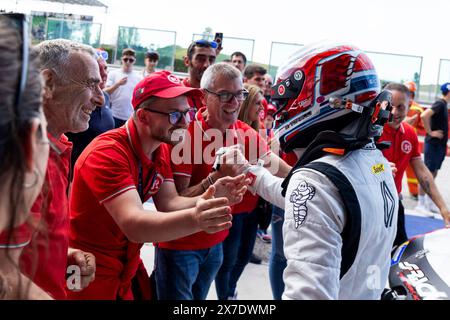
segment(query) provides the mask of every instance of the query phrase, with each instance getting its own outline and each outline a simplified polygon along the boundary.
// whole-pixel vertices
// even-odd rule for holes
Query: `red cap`
[[[267,109],[267,114],[271,114],[272,116],[276,111],[277,113],[277,109],[273,104],[269,103]]]
[[[201,96],[202,94],[200,89],[183,86],[179,78],[167,71],[159,71],[151,74],[139,82],[133,90],[132,104],[135,109],[138,106],[144,101],[153,96],[161,98],[174,98],[183,95],[190,97]]]

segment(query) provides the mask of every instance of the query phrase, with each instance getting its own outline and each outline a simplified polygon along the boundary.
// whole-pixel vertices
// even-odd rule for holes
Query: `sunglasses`
[[[218,43],[215,41],[209,41],[204,39],[200,39],[195,41],[195,44],[200,47],[210,47],[214,49],[216,49],[218,47]]]
[[[216,95],[219,99],[219,101],[223,103],[227,103],[231,102],[232,99],[235,98],[239,101],[242,101],[246,99],[248,95],[249,92],[245,89],[241,90],[240,91],[236,93],[224,92],[218,93],[211,91],[207,89],[203,89],[208,93]]]
[[[154,113],[168,115],[169,117],[169,123],[173,125],[176,125],[180,123],[183,117],[186,123],[187,124],[191,123],[195,118],[196,109],[192,108],[190,108],[183,112],[179,111],[170,112],[168,113],[150,109],[146,108],[142,109]]]
[[[16,91],[15,100],[15,108],[19,109],[18,108],[21,102],[21,98],[25,90],[28,72],[29,60],[29,27],[28,18],[25,14],[7,13],[8,14],[2,13],[1,15],[9,18],[16,26],[21,36],[22,47],[21,48],[21,66],[19,70],[19,76],[18,87]]]
[[[122,61],[125,61],[123,62],[128,63],[129,62],[130,63],[134,63],[135,61],[135,59],[129,58],[123,58]]]
[[[97,49],[95,51],[95,55],[96,59],[102,58],[105,61],[107,61],[109,57],[108,52],[103,50]]]

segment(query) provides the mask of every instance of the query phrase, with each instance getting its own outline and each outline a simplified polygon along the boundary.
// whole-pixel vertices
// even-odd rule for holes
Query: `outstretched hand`
[[[242,146],[238,145],[232,145],[234,146],[227,147],[225,152],[220,158],[220,165],[219,172],[223,178],[224,177],[229,176],[234,177],[246,171],[246,170],[250,165],[246,159],[243,153]]]
[[[228,205],[229,202],[227,198],[223,197],[214,198],[216,190],[215,186],[211,185],[199,198],[196,204],[194,214],[198,225],[201,230],[208,233],[214,233],[228,229],[232,226],[231,219],[232,221],[231,209]]]
[[[87,287],[95,279],[96,263],[95,256],[91,253],[87,252],[77,249],[69,248],[68,253],[68,266],[76,266],[79,268],[80,272],[79,271],[80,278],[78,283],[79,287],[70,288],[73,291],[80,291]]]
[[[449,209],[448,211],[445,207],[445,209],[440,211],[441,214],[443,218],[445,226],[448,227],[450,227],[450,214]]]
[[[247,190],[247,187],[250,183],[252,181],[243,174],[241,174],[235,177],[224,177],[217,180],[214,184],[216,190],[215,195],[217,197],[224,197],[228,199],[230,205],[239,204],[242,200],[244,195]]]

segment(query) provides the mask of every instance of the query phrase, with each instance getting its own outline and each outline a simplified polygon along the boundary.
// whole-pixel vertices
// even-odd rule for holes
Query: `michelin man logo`
[[[305,181],[302,180],[297,187],[292,193],[290,197],[290,201],[293,205],[293,212],[295,224],[295,228],[298,229],[299,226],[303,224],[306,218],[308,209],[306,205],[306,202],[314,197],[315,193],[315,187],[311,186]]]

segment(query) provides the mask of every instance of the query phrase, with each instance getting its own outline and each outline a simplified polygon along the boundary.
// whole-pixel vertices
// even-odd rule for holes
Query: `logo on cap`
[[[280,85],[278,88],[278,93],[280,96],[284,95],[285,91],[285,89],[284,85]]]
[[[143,94],[144,90],[144,88],[142,87],[138,89],[137,89],[135,93],[135,97],[138,98]]]
[[[167,76],[167,79],[171,82],[176,84],[180,84],[180,82],[179,78],[171,74]]]

